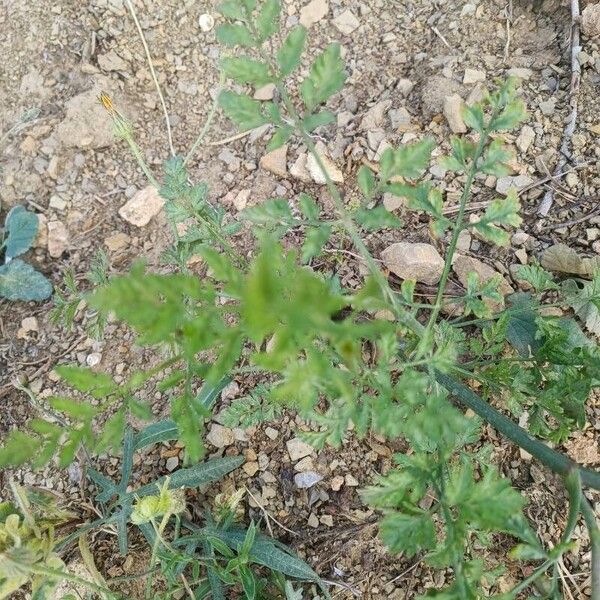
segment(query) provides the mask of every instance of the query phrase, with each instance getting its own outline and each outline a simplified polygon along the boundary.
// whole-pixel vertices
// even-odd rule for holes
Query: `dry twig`
[[[571,82],[569,96],[569,104],[571,108],[571,112],[566,123],[560,148],[560,157],[554,172],[556,174],[561,173],[572,155],[570,151],[572,137],[576,126],[578,110],[578,92],[580,84],[581,74],[581,68],[578,57],[581,50],[580,41],[580,15],[579,0],[571,0]],[[554,189],[549,189],[544,195],[542,200],[538,208],[538,214],[543,217],[547,216],[554,202]]]

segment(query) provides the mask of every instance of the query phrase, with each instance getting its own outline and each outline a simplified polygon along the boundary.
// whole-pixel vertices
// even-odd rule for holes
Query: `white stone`
[[[177,456],[173,456],[166,459],[166,468],[169,472],[173,472],[178,466],[179,462],[179,458]]]
[[[486,80],[486,75],[484,71],[468,68],[466,68],[465,71],[463,81],[464,84],[467,85],[478,83]]]
[[[284,145],[264,155],[260,160],[260,167],[280,177],[287,177],[287,152],[288,146]]]
[[[249,189],[242,190],[238,193],[233,201],[234,206],[239,212],[246,208],[251,192],[250,188]]]
[[[316,151],[322,162],[326,172],[332,180],[337,183],[343,183],[344,179],[342,171],[327,157],[325,145],[321,142],[317,142],[316,147]],[[315,157],[312,153],[309,153],[307,157],[307,168],[314,182],[322,185],[326,183],[325,175],[319,166]]]
[[[26,338],[28,334],[33,332],[38,333],[39,331],[39,326],[36,317],[30,316],[32,317],[27,317],[22,320],[20,328],[17,331],[17,338],[22,339]]]
[[[510,77],[516,77],[523,80],[529,80],[534,72],[530,69],[526,68],[512,68],[507,70],[507,75]]]
[[[299,473],[294,476],[294,480],[297,487],[301,489],[307,489],[312,487],[323,479],[321,475],[314,471],[307,471],[305,472]]]
[[[506,195],[513,188],[517,191],[530,185],[534,182],[531,177],[524,175],[518,175],[516,176],[507,176],[498,178],[496,185],[496,191],[501,194]]]
[[[105,238],[104,243],[110,252],[117,252],[124,249],[129,245],[130,241],[130,237],[124,233],[120,232]]]
[[[322,19],[329,13],[329,4],[328,0],[313,0],[300,10],[300,24],[308,28]]]
[[[306,153],[301,153],[296,160],[290,169],[290,174],[295,178],[307,183],[311,181],[311,176],[307,168],[307,163],[308,157]]]
[[[98,55],[98,64],[102,70],[107,71],[126,71],[129,67],[128,63],[119,56],[114,50],[111,50],[106,53]]]
[[[515,142],[516,146],[522,153],[526,153],[529,148],[535,139],[535,132],[533,128],[528,125],[524,125],[521,130]]]
[[[164,204],[164,199],[161,198],[157,190],[154,186],[149,185],[136,193],[130,200],[119,209],[119,216],[131,224],[140,227],[146,226],[151,220],[155,216],[160,212]]]
[[[269,83],[257,89],[254,94],[254,99],[263,101],[270,100],[273,98],[276,87],[274,83]]]
[[[355,31],[359,26],[360,22],[354,14],[350,10],[346,10],[333,19],[332,23],[341,33],[345,35],[349,35]]]
[[[465,133],[467,130],[462,114],[464,107],[464,100],[457,94],[452,94],[452,95],[445,97],[443,111],[450,128],[453,133]]]
[[[391,271],[403,279],[411,279],[425,283],[429,285],[434,285],[439,282],[444,268],[444,261],[436,249],[431,244],[419,243],[399,242],[388,247],[380,254],[385,266]]]
[[[207,441],[217,448],[222,448],[230,446],[235,443],[235,437],[233,432],[231,429],[215,423],[211,427],[210,431],[206,437]]]
[[[55,220],[48,222],[47,227],[48,232],[47,245],[49,254],[53,258],[58,258],[67,250],[69,243],[68,233],[66,227],[61,221]]]
[[[208,13],[204,13],[199,16],[198,23],[200,28],[203,32],[207,32],[211,30],[214,26],[215,22],[213,16]]]
[[[307,456],[311,455],[314,451],[313,447],[298,438],[294,438],[286,442],[286,447],[291,460],[295,462]]]

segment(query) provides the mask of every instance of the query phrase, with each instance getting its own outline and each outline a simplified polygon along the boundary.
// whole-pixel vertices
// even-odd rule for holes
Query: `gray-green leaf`
[[[5,254],[7,258],[13,258],[27,251],[32,245],[37,233],[38,227],[38,217],[33,213],[27,211],[24,207],[19,205],[11,209],[6,217],[5,228],[7,234]]]
[[[16,258],[7,264],[0,267],[0,296],[9,300],[40,301],[48,298],[52,292],[52,286],[48,280],[40,273],[28,264]]]
[[[309,76],[303,82],[301,86],[301,94],[307,108],[310,113],[318,105],[327,101],[331,96],[342,88],[346,77],[344,70],[344,64],[341,58],[341,47],[337,42],[329,46],[324,52],[319,55],[312,65],[310,71]]]
[[[273,78],[270,72],[269,66],[266,64],[247,57],[229,57],[221,59],[220,64],[225,76],[239,83],[247,83],[259,87],[272,82]]]
[[[228,90],[223,90],[219,97],[219,103],[226,115],[239,126],[242,131],[259,127],[270,122],[269,118],[263,113],[261,102],[252,99],[246,95],[242,94],[237,94]]]
[[[258,34],[258,39],[261,43],[273,35],[279,28],[280,3],[279,0],[265,0],[256,21],[256,26]]]
[[[286,76],[292,73],[300,64],[301,56],[304,46],[306,38],[306,27],[299,25],[291,30],[277,54],[277,58],[282,75]]]

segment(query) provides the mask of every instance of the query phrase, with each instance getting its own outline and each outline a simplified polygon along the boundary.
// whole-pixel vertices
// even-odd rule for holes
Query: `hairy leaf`
[[[341,58],[341,48],[339,44],[335,43],[328,46],[326,50],[319,55],[312,65],[310,71],[309,76],[302,82],[301,89],[301,94],[308,111],[311,112],[320,104],[324,103],[335,93],[339,91],[342,87],[346,77],[344,70],[344,64]]]
[[[8,264],[0,266],[0,297],[4,297],[10,300],[35,301],[39,301],[47,299],[52,293],[52,286],[48,280],[40,273],[28,264],[18,259],[13,259]]]
[[[282,76],[288,76],[300,65],[301,57],[303,51],[306,38],[306,28],[300,24],[292,29],[286,38],[283,44],[277,53],[277,58]]]

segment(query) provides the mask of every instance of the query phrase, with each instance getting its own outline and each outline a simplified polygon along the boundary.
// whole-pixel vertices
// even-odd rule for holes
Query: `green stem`
[[[534,570],[532,574],[512,589],[509,593],[513,598],[518,594],[524,590],[533,583],[549,569],[555,563],[557,559],[552,559],[544,562],[541,566]]]
[[[85,579],[71,574],[67,572],[39,566],[28,566],[27,569],[31,573],[59,580],[65,580],[87,588],[107,598],[118,600],[120,597],[109,590]]]
[[[449,245],[446,251],[446,256],[443,270],[439,284],[434,305],[434,309],[431,313],[419,345],[417,349],[417,358],[422,357],[430,347],[430,341],[433,328],[443,306],[443,297],[449,277],[455,252],[460,234],[463,230],[463,225],[466,208],[471,195],[471,188],[476,175],[478,172],[478,162],[482,155],[486,146],[489,136],[489,132],[486,128],[482,132],[473,157],[471,166],[467,173],[467,177],[460,200],[458,214],[454,225],[453,232]]]
[[[162,518],[160,525],[157,529],[154,519],[151,520],[151,524],[155,532],[155,539],[152,547],[152,551],[150,561],[150,570],[152,571],[158,562],[157,559],[158,550],[160,546],[162,538],[162,534],[167,524],[170,517],[170,513],[166,513]],[[149,600],[151,596],[153,577],[148,577],[146,584],[145,597]]]
[[[219,79],[219,87],[215,95],[206,120],[198,136],[185,157],[183,164],[185,165],[189,162],[208,132],[216,114],[218,107],[218,102],[220,93],[225,81],[225,77],[222,72]]]
[[[581,509],[589,534],[591,546],[591,562],[592,587],[591,600],[600,600],[600,532],[594,511],[587,499],[582,494],[581,499]]]
[[[584,468],[564,455],[552,449],[533,437],[525,430],[481,399],[469,387],[436,370],[435,375],[436,380],[452,394],[456,396],[461,403],[472,410],[501,433],[553,471],[565,477],[573,470],[578,470],[581,477],[582,484],[593,489],[600,490],[600,473]]]
[[[150,183],[158,190],[160,187],[158,180],[157,180],[147,164],[139,147],[136,143],[131,136],[126,136],[126,140],[134,157]]]

